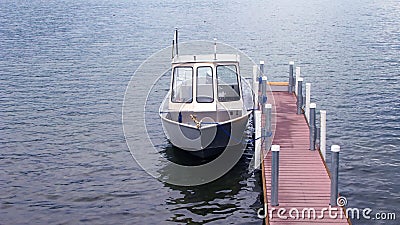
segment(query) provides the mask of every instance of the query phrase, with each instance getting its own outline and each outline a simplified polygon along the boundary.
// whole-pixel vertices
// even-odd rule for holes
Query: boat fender
[[[263,103],[266,103],[267,101],[267,96],[263,96],[262,99]]]
[[[183,113],[179,112],[178,117],[178,122],[181,123],[182,123],[182,114]]]

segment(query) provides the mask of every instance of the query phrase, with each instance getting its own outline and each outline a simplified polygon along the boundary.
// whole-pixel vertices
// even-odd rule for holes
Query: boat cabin
[[[192,123],[196,119],[199,121],[207,117],[216,122],[222,122],[242,116],[246,112],[243,112],[243,105],[241,81],[239,70],[239,56],[228,54],[214,54],[212,55],[200,55],[196,56],[190,55],[177,55],[173,58],[172,63],[170,94],[168,110],[170,119],[182,123]],[[192,116],[196,116],[194,120]]]

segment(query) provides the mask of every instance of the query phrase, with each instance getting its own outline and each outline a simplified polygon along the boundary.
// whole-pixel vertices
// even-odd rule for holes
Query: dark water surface
[[[312,99],[319,109],[326,109],[328,116],[328,145],[337,144],[342,146],[340,173],[340,193],[347,197],[350,207],[371,208],[376,212],[396,212],[399,218],[400,198],[399,152],[400,136],[400,4],[397,0],[377,1],[304,1],[199,1],[195,3],[187,0],[171,1],[71,1],[15,1],[5,0],[0,3],[0,224],[82,223],[87,224],[181,224],[188,223],[233,224],[261,224],[256,214],[258,207],[261,190],[256,177],[247,170],[251,155],[247,152],[235,167],[221,179],[207,185],[192,187],[181,187],[164,184],[147,174],[133,159],[126,145],[121,122],[121,110],[125,89],[133,73],[145,59],[171,43],[173,28],[180,27],[182,40],[210,40],[214,37],[241,50],[255,60],[265,60],[267,74],[273,80],[287,79],[287,62],[293,60],[302,67],[302,76],[312,84]],[[394,221],[356,221],[352,224],[399,224]],[[166,151],[170,151],[168,142],[163,138]]]

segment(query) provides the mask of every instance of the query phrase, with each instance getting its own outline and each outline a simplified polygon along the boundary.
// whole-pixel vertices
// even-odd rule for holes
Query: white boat
[[[251,112],[246,109],[244,105],[242,86],[242,80],[240,76],[239,55],[229,54],[216,54],[216,44],[215,45],[214,54],[206,55],[179,55],[177,45],[177,31],[175,31],[174,45],[173,50],[170,91],[166,96],[160,108],[159,114],[161,118],[164,131],[167,137],[174,146],[187,151],[197,156],[204,158],[213,156],[218,154],[228,146],[235,146],[243,143],[244,135]]]

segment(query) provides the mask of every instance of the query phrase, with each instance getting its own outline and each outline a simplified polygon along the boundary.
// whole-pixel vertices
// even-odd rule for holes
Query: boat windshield
[[[217,73],[216,71],[218,86],[218,101],[223,102],[236,101],[240,100],[239,84],[238,81],[237,69],[235,65],[218,65],[217,68]]]
[[[202,103],[210,103],[214,101],[213,92],[213,77],[212,68],[209,66],[203,66],[197,68],[197,81],[196,79],[197,86],[196,91],[197,89],[196,100],[197,102]]]
[[[175,67],[173,72],[172,91],[171,97],[171,101],[177,103],[191,103],[193,100],[192,94],[193,84],[193,71],[192,67],[186,67]]]

